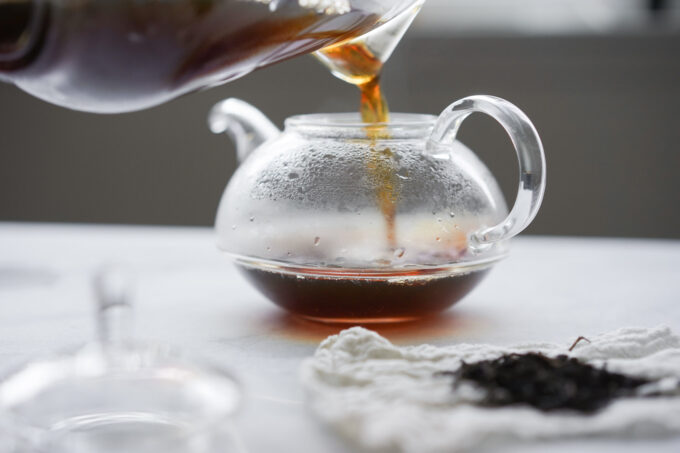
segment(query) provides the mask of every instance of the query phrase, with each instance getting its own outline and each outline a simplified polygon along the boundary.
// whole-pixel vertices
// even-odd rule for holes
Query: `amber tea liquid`
[[[363,42],[354,40],[347,43],[342,43],[325,48],[320,51],[327,65],[344,80],[357,86],[360,91],[360,113],[363,122],[367,124],[367,137],[373,141],[371,156],[367,164],[368,171],[374,180],[377,187],[376,194],[376,200],[385,220],[387,244],[393,249],[397,249],[396,225],[395,220],[398,197],[398,180],[390,148],[377,148],[377,140],[381,138],[387,138],[388,134],[384,127],[370,125],[387,123],[389,119],[389,108],[381,88],[380,79],[383,63]]]
[[[318,269],[303,269],[287,270],[256,267],[245,264],[237,264],[238,268],[260,292],[277,305],[293,313],[317,321],[341,323],[403,322],[429,316],[445,310],[469,293],[486,275],[488,268],[472,270],[462,273],[451,273],[451,269],[429,270],[402,270],[380,275],[346,270],[341,273],[324,272]]]

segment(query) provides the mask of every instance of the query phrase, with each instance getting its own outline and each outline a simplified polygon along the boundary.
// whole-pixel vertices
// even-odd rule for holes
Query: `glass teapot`
[[[492,96],[471,96],[453,103],[439,116],[392,113],[390,123],[362,124],[358,114],[344,113],[301,115],[288,118],[282,133],[260,111],[240,100],[230,98],[216,105],[208,116],[212,132],[228,134],[235,141],[240,164],[222,196],[216,219],[218,246],[235,260],[237,267],[270,300],[293,313],[315,320],[334,322],[390,322],[414,319],[440,312],[465,296],[508,251],[508,240],[522,231],[534,218],[540,206],[545,188],[545,160],[541,140],[527,116],[510,102]],[[463,121],[472,112],[482,112],[496,119],[509,134],[519,159],[520,181],[515,205],[509,213],[496,180],[478,157],[455,137]]]
[[[112,113],[137,110],[157,105],[190,91],[230,81],[261,67],[298,55],[309,53],[338,42],[364,35],[407,13],[415,15],[422,0],[82,0],[0,0],[0,78],[12,82],[30,94],[52,103],[74,109],[102,113]]]

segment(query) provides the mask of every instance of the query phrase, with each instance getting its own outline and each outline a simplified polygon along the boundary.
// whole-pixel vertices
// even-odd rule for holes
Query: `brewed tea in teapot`
[[[388,122],[366,124],[358,114],[329,114],[299,115],[287,119],[282,133],[254,107],[232,98],[216,105],[209,118],[213,132],[226,132],[236,140],[241,163],[223,194],[216,220],[219,247],[233,258],[237,266],[262,293],[279,306],[304,317],[325,322],[381,322],[409,320],[440,312],[465,296],[507,252],[508,240],[523,230],[535,216],[541,202],[545,185],[545,162],[541,142],[530,120],[517,107],[502,99],[489,96],[472,96],[453,103],[439,116],[394,113]],[[520,185],[514,208],[508,213],[503,196],[491,173],[470,149],[455,139],[462,121],[473,112],[483,112],[498,120],[510,136],[520,162]],[[376,176],[376,168],[389,169],[390,193],[394,195],[393,235],[386,234],[384,206],[377,194],[385,192],[385,179]]]

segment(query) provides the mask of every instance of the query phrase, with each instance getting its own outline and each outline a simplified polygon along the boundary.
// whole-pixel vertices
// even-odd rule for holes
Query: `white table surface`
[[[94,336],[93,300],[89,279],[96,267],[109,261],[128,265],[139,274],[134,298],[137,335],[143,339],[171,343],[228,367],[243,382],[246,392],[245,406],[235,420],[238,450],[245,452],[346,452],[354,449],[322,426],[305,409],[297,372],[301,361],[312,354],[320,341],[340,328],[298,320],[277,309],[251,288],[215,247],[211,228],[179,228],[0,223],[0,372],[8,370],[29,359],[87,341]],[[510,258],[500,263],[472,294],[436,320],[425,323],[375,328],[384,336],[398,344],[477,342],[505,344],[536,340],[569,343],[580,335],[592,335],[621,327],[667,325],[680,332],[680,241],[523,237],[515,240]],[[509,446],[502,451],[624,451],[680,452],[680,437],[634,441],[611,439],[582,439],[538,445]]]

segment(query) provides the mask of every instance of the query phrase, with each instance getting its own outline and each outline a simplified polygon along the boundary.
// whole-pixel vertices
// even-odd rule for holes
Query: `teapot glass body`
[[[215,107],[210,118],[214,132],[228,131],[237,141],[242,162],[226,188],[217,214],[216,225],[219,247],[233,257],[238,267],[273,302],[305,317],[329,321],[393,321],[417,318],[441,311],[466,295],[495,262],[507,255],[507,239],[528,225],[539,206],[545,182],[542,148],[534,129],[522,146],[529,146],[530,178],[524,177],[517,200],[520,204],[509,214],[502,194],[492,174],[470,149],[455,139],[455,130],[463,117],[475,110],[483,111],[483,103],[517,109],[499,98],[479,96],[450,106],[439,119],[431,115],[393,114],[389,123],[366,126],[356,114],[303,115],[289,118],[282,134],[252,107],[231,99]],[[528,122],[520,111],[521,116],[512,118]]]

